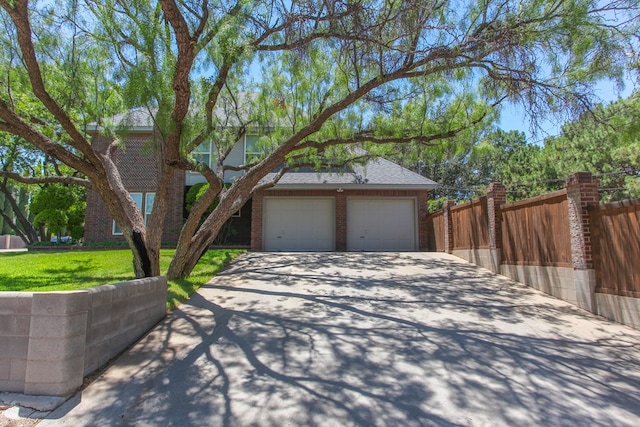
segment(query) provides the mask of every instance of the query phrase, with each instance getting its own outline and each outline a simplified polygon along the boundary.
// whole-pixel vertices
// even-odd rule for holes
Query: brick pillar
[[[572,261],[574,272],[574,279],[576,291],[576,299],[579,307],[595,312],[595,271],[593,267],[593,253],[589,214],[589,208],[598,205],[599,201],[598,182],[590,172],[579,172],[570,175],[565,184],[567,190],[568,208],[568,213],[570,232]]]
[[[252,198],[252,206],[251,229],[251,251],[262,251],[263,249],[262,229],[263,215],[263,204],[264,196],[263,192],[257,192]]]
[[[344,192],[336,192],[335,203],[335,250],[339,252],[347,251],[347,209],[346,196]]]
[[[502,183],[494,182],[489,185],[487,189],[487,201],[488,223],[490,251],[490,270],[497,273],[500,273],[502,239],[501,218],[500,206],[506,203],[506,188]]]
[[[418,193],[418,197],[417,201],[418,205],[418,229],[419,251],[428,251],[428,230],[426,226],[425,220],[428,215],[427,202],[428,191],[422,191]]]
[[[451,212],[451,208],[455,206],[455,201],[446,201],[443,207],[444,235],[444,252],[449,254],[453,252],[453,226]]]

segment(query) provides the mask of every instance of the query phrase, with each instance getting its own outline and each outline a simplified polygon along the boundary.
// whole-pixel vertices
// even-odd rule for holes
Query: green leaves
[[[30,207],[31,212],[36,215],[46,210],[63,210],[65,211],[71,207],[76,200],[75,196],[70,187],[68,187],[57,185],[51,185],[41,189],[33,198]]]
[[[600,186],[603,190],[602,199],[606,201],[640,196],[638,181],[640,180],[640,128],[637,124],[640,120],[640,95],[637,91],[627,99],[613,103],[605,107],[595,108],[592,114],[585,114],[575,121],[564,126],[561,135],[545,140],[545,146],[541,154],[545,162],[552,166],[559,177],[565,177],[571,173],[581,171],[588,171],[600,176]]]
[[[48,185],[35,193],[30,204],[30,213],[35,216],[33,225],[46,227],[52,232],[59,236],[64,231],[73,232],[72,237],[75,239],[81,238],[83,233],[84,213],[87,204],[84,200],[84,191],[78,188],[60,185]]]

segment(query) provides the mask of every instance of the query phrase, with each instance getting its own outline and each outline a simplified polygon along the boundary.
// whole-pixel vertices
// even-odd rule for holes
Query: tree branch
[[[175,96],[174,107],[172,112],[172,116],[175,126],[167,139],[167,163],[171,165],[180,161],[180,142],[183,126],[183,122],[187,114],[189,108],[191,95],[190,80],[190,74],[196,54],[195,48],[199,34],[191,36],[188,24],[175,1],[176,0],[160,0],[165,16],[169,22],[174,31],[178,53],[173,80],[173,88]]]
[[[42,151],[46,154],[58,159],[73,168],[88,176],[93,165],[88,164],[85,160],[72,153],[61,145],[54,142],[46,136],[35,129],[27,123],[10,109],[4,101],[0,99],[0,130],[18,136],[22,138]]]
[[[22,59],[27,71],[28,76],[35,96],[41,101],[44,106],[57,120],[73,141],[71,145],[82,153],[91,163],[95,163],[99,161],[97,155],[92,149],[91,145],[75,126],[71,118],[50,95],[46,89],[42,74],[33,43],[32,36],[32,31],[29,19],[28,0],[16,0],[13,5],[4,1],[0,2],[0,6],[8,13],[16,28],[18,41],[22,54]]]
[[[82,186],[89,189],[93,189],[93,184],[89,180],[76,177],[66,176],[55,176],[33,177],[26,177],[17,173],[4,171],[0,171],[0,176],[5,177],[20,183],[29,184],[42,184],[57,183]]]

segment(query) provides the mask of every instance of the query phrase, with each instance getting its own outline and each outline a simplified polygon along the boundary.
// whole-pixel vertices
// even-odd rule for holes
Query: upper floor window
[[[245,163],[248,163],[263,155],[263,149],[258,146],[258,142],[261,136],[253,135],[245,135]]]
[[[232,149],[228,152],[224,161],[226,165],[238,166],[244,164],[252,163],[263,157],[265,153],[265,149],[259,145],[260,136],[256,135],[245,135],[237,141]],[[217,148],[214,142],[208,141],[201,144],[191,152],[191,156],[195,161],[207,164],[211,167],[215,167],[217,160]],[[200,174],[195,171],[189,171],[187,177],[187,185],[192,185],[198,182],[202,182]],[[239,171],[227,171],[225,174],[225,181],[230,182],[235,178],[244,172]]]
[[[207,165],[211,166],[211,152],[212,144],[210,140],[201,144],[193,150],[192,155],[195,161],[207,164]]]

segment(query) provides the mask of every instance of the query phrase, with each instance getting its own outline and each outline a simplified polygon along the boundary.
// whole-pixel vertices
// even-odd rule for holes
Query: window
[[[192,154],[194,159],[198,162],[204,163],[211,166],[211,161],[212,157],[211,152],[212,145],[210,140],[201,144],[193,150]]]
[[[155,193],[146,193],[145,200],[145,205],[144,218],[145,226],[146,226],[148,222],[148,218],[150,217],[155,199]]]
[[[258,143],[260,139],[260,137],[256,135],[245,135],[245,164],[255,160],[256,157],[260,157],[264,154],[264,150],[260,147]]]
[[[155,199],[155,192],[144,193],[136,192],[129,193],[140,210],[143,212],[144,216],[145,226],[147,223],[152,210]],[[112,235],[123,235],[122,231],[115,221],[113,221],[112,230]],[[143,204],[143,199],[144,201],[144,207]]]

